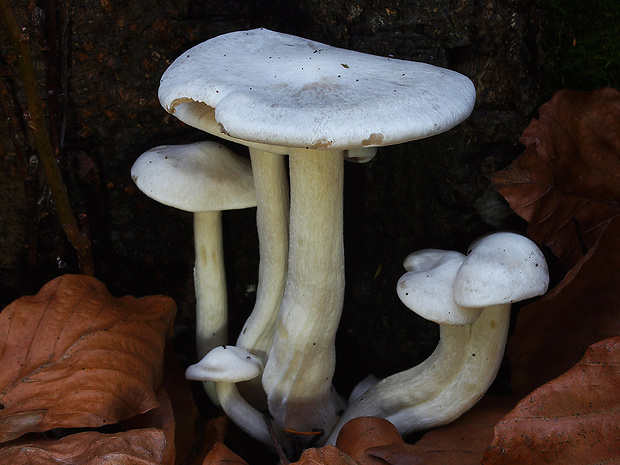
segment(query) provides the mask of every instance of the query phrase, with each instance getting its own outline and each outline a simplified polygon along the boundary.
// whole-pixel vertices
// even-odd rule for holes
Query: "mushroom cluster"
[[[380,387],[389,383],[385,379],[349,405],[344,417],[340,415],[347,403],[335,392],[332,385],[335,363],[335,336],[342,309],[344,292],[343,198],[344,160],[365,162],[374,156],[377,148],[431,136],[453,128],[472,112],[476,90],[468,78],[458,73],[423,63],[380,57],[343,49],[264,29],[227,33],[195,46],[173,62],[162,77],[158,95],[163,107],[183,122],[225,140],[249,147],[259,242],[260,262],[256,304],[234,346],[216,347],[186,373],[189,378],[214,382],[223,409],[247,432],[267,444],[271,440],[258,408],[229,386],[243,380],[264,397],[278,437],[285,437],[284,432],[324,431],[324,440],[339,429],[343,419],[360,411],[356,406],[379,390],[372,403],[379,405],[384,397]],[[483,322],[486,309],[459,308],[459,304],[452,304],[452,316],[438,315],[440,324],[464,328]],[[445,256],[438,252],[432,257],[410,258],[412,270],[420,262],[461,270],[465,265],[460,254]],[[245,373],[241,378],[214,369],[223,361],[234,372]],[[454,338],[463,343],[474,331],[456,329]],[[441,353],[450,351],[454,342],[441,342]],[[426,305],[430,313],[440,314],[431,300]],[[436,295],[448,304],[450,299],[443,296],[438,283]],[[395,401],[387,399],[387,412]],[[450,281],[438,275],[438,281]]]

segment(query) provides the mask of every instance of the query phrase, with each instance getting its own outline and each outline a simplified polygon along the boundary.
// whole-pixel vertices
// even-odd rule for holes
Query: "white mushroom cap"
[[[221,35],[196,46],[179,57],[164,73],[159,90],[159,99],[165,109],[186,123],[211,133],[237,140],[274,146],[303,147],[336,150],[389,145],[426,137],[446,131],[466,118],[474,108],[475,88],[468,78],[456,72],[423,63],[386,58],[338,48],[298,37],[262,29],[256,29]]]
[[[455,302],[452,290],[454,279],[459,268],[465,259],[465,255],[458,252],[434,249],[425,249],[410,254],[404,261],[405,269],[409,270],[399,280],[397,286],[397,293],[402,302],[413,311],[428,320],[444,325],[463,325],[472,323],[480,316],[481,309],[464,308]]]
[[[258,376],[261,372],[264,364],[260,358],[241,348],[234,346],[218,346],[212,350],[197,363],[188,367],[185,374],[186,378],[190,380],[225,382],[235,383],[249,380]]]
[[[459,305],[470,307],[484,307],[515,302],[544,294],[549,284],[548,268],[544,256],[536,244],[529,239],[518,234],[506,232],[498,232],[481,237],[470,245],[468,255],[456,274],[454,282],[454,298]]]
[[[160,146],[149,150],[140,156],[133,165],[131,172],[132,178],[140,190],[150,197],[159,202],[185,211],[194,212],[219,211],[246,208],[256,206],[256,200],[250,162],[219,143],[205,141],[186,145]]]

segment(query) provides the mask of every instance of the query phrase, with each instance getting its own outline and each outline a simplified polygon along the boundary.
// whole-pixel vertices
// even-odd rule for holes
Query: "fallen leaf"
[[[164,343],[176,309],[174,302],[169,297],[157,296],[137,299],[133,297],[116,298],[109,294],[104,285],[92,277],[77,275],[68,275],[53,280],[44,286],[37,295],[22,297],[5,308],[0,315],[0,442],[8,441],[28,432],[40,432],[59,427],[97,427],[131,417],[155,408],[159,405],[154,390],[161,384]]]
[[[589,252],[581,266],[568,283],[520,310],[513,334],[508,341],[507,352],[512,368],[511,381],[514,391],[523,396],[542,384],[551,380],[565,372],[578,362],[588,347],[598,341],[620,334],[620,217],[615,217],[604,231],[596,247]]]
[[[249,465],[243,459],[233,452],[226,446],[222,442],[216,443],[211,451],[204,460],[203,465]]]
[[[611,218],[620,214],[620,92],[610,87],[591,92],[561,91],[539,109],[539,118],[532,121],[519,139],[528,149],[506,170],[494,173],[492,178],[496,188],[507,200],[514,211],[529,222],[528,236],[538,243],[549,246],[557,257],[566,264],[567,269],[571,268],[595,245]]]
[[[535,465],[551,463],[590,465],[606,463],[619,463],[620,454],[620,337],[615,337],[600,342],[590,347],[579,363],[563,375],[537,389],[519,403],[515,409],[496,425],[494,440],[485,454],[482,463],[486,465],[502,464]]]
[[[336,447],[331,445],[328,445],[323,447],[306,449],[302,454],[299,460],[290,465],[360,465],[358,462]]]
[[[118,424],[123,431],[127,431],[151,428],[155,428],[161,430],[164,434],[164,440],[162,456],[162,465],[175,465],[175,418],[171,401],[165,389],[161,385],[156,394],[160,406],[141,415],[135,416]]]
[[[392,423],[382,418],[374,417],[360,417],[348,421],[339,433],[336,444],[339,449],[360,463],[360,465],[384,465],[387,463],[381,458],[367,454],[366,450],[373,447],[379,446],[390,445],[394,443],[402,443],[403,441],[400,435]]]
[[[190,465],[195,465],[202,464],[205,459],[218,443],[223,443],[225,438],[229,420],[225,414],[216,418],[213,418],[204,423],[204,427],[200,430],[203,431],[202,437],[197,437],[196,440],[199,451],[193,456],[189,462]]]
[[[165,348],[164,357],[164,373],[163,384],[170,399],[174,417],[175,431],[174,439],[175,443],[176,462],[181,463],[190,455],[196,446],[197,440],[196,425],[200,417],[190,386],[189,382],[184,375],[185,370],[176,353],[169,342]]]
[[[0,448],[0,463],[9,463],[13,465],[94,465],[111,464],[134,465],[162,465],[163,461],[163,452],[165,441],[164,434],[161,430],[153,429],[142,429],[114,434],[105,434],[93,431],[74,434],[59,440],[42,439],[30,441],[18,440],[13,444]]]

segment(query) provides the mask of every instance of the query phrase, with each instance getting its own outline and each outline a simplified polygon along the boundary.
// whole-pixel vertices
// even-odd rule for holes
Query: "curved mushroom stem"
[[[250,405],[240,394],[235,383],[229,382],[215,382],[215,389],[222,408],[229,418],[244,431],[251,436],[266,445],[274,446],[263,414]]]
[[[263,385],[268,397],[269,409],[279,427],[300,431],[311,431],[315,428],[329,431],[337,419],[333,402],[331,385],[335,364],[335,336],[342,309],[344,292],[343,205],[343,153],[323,150],[291,149],[289,160],[291,188],[289,262],[285,291],[279,314],[273,345],[263,375]]]
[[[260,257],[256,303],[235,344],[266,360],[272,343],[278,313],[282,299],[286,277],[288,250],[288,217],[289,209],[287,177],[283,155],[263,151],[250,146],[250,152],[257,203],[257,222]]]
[[[199,212],[194,214],[195,259],[194,278],[196,298],[196,338],[198,359],[202,358],[213,348],[220,345],[226,344],[228,324],[227,313],[227,298],[222,237],[221,212],[214,211],[212,212]]]
[[[363,416],[375,416],[384,418],[393,423],[401,434],[405,434],[446,424],[456,419],[475,404],[485,393],[495,378],[503,356],[510,318],[510,303],[485,308],[474,323],[463,326],[440,325],[440,342],[429,358],[415,367],[384,379],[372,387],[349,406],[326,441],[327,444],[335,444],[340,429],[351,419]]]

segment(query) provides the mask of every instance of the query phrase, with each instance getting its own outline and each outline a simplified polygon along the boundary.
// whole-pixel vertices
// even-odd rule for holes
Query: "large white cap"
[[[235,346],[218,346],[205,355],[199,362],[188,367],[184,376],[190,380],[225,382],[230,382],[235,383],[252,379],[256,377],[261,373],[263,366],[262,359],[239,347]]]
[[[161,146],[148,150],[137,159],[131,170],[132,177],[138,188],[148,196],[159,202],[185,211],[196,212],[219,211],[253,207],[256,203],[251,166],[247,160],[237,155],[229,149],[218,143],[205,141],[186,145]]]
[[[454,283],[454,297],[459,305],[470,307],[484,307],[515,302],[540,295],[546,292],[549,282],[549,278],[547,264],[543,254],[533,241],[518,234],[506,232],[499,232],[490,234],[474,241],[469,248],[468,255],[458,271]]]
[[[413,311],[428,320],[445,325],[463,325],[473,323],[480,315],[481,309],[466,308],[458,305],[454,300],[453,291],[453,282],[459,268],[465,259],[465,255],[459,252],[433,249],[424,249],[408,255],[403,264],[408,271],[399,280],[397,286],[397,293],[402,302]]]
[[[298,37],[262,29],[223,34],[194,47],[179,57],[164,73],[159,90],[159,99],[164,108],[188,124],[214,134],[220,134],[239,140],[279,146],[336,149],[346,149],[389,145],[422,138],[448,130],[466,118],[474,108],[475,88],[468,78],[456,72],[423,63],[386,58],[338,48]]]

